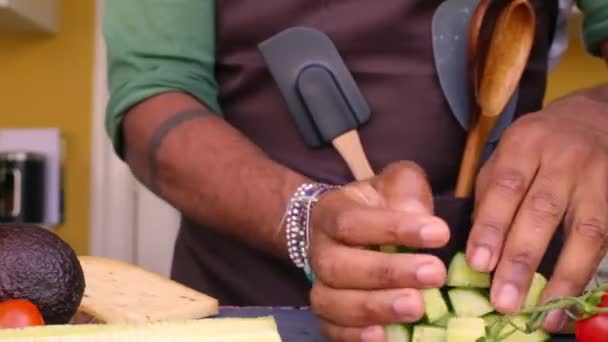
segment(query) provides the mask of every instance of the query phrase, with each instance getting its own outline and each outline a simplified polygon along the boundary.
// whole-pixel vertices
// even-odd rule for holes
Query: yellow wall
[[[608,68],[602,59],[591,56],[585,51],[580,38],[580,16],[572,16],[569,24],[570,38],[570,46],[560,64],[550,76],[546,99],[548,101],[567,94],[575,90],[591,86],[602,84],[608,84]]]
[[[0,34],[0,128],[59,127],[64,135],[67,151],[66,159],[65,190],[66,201],[65,224],[57,228],[57,232],[80,253],[88,252],[90,197],[90,173],[91,115],[94,26],[94,0],[62,0],[61,27],[60,33],[51,37],[29,36],[10,34]]]

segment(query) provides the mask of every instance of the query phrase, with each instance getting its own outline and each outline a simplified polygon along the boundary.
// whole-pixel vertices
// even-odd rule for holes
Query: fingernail
[[[361,334],[361,338],[363,342],[378,342],[383,340],[384,336],[384,332],[382,328],[382,327],[375,326],[373,327],[364,328]]]
[[[556,332],[563,329],[566,323],[566,316],[563,312],[562,310],[552,310],[547,316],[545,321],[545,325]]]
[[[426,243],[434,243],[444,241],[446,233],[446,229],[440,223],[434,220],[429,223],[427,223],[420,229],[419,234],[422,241]]]
[[[512,283],[507,283],[501,287],[497,297],[497,306],[504,310],[511,311],[517,309],[517,303],[519,299],[519,293],[518,289]]]
[[[404,296],[397,298],[393,303],[393,309],[397,316],[398,316],[403,319],[407,319],[411,314],[412,306],[412,302],[411,298],[406,296]]]
[[[491,258],[491,254],[490,250],[486,247],[478,247],[473,250],[471,261],[471,267],[477,270],[482,272],[489,271],[490,264]]]
[[[419,267],[416,271],[416,279],[420,282],[424,284],[433,284],[439,281],[439,277],[441,276],[440,271],[437,265],[431,264],[426,264]]]

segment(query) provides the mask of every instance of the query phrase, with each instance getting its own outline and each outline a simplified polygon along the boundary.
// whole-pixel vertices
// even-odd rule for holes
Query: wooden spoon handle
[[[480,160],[488,138],[495,121],[491,118],[484,116],[480,116],[471,129],[470,133],[468,134],[463,156],[461,161],[459,173],[456,186],[454,193],[454,197],[459,198],[465,198],[471,195],[474,185]]]
[[[335,138],[332,143],[335,148],[347,164],[356,180],[364,180],[374,176],[374,172],[370,164],[362,146],[358,132],[355,130],[351,130]],[[387,253],[395,253],[398,249],[394,246],[385,245],[380,247],[380,251]]]

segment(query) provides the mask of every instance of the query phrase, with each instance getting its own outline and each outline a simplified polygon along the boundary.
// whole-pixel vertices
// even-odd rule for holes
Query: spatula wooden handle
[[[374,176],[374,172],[366,156],[362,146],[358,132],[355,130],[351,130],[335,138],[332,142],[334,147],[345,161],[354,177],[358,181],[364,180]]]
[[[365,153],[357,130],[351,130],[335,138],[332,142],[334,147],[345,161],[354,177],[358,181],[364,180],[374,176],[374,172]],[[380,247],[380,251],[388,253],[393,253],[397,251],[397,247],[385,245]]]

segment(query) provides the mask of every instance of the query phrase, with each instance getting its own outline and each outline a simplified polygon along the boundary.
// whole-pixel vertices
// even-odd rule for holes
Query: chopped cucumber
[[[486,330],[488,335],[494,335],[496,334],[492,334],[499,329],[501,328],[498,326],[497,325],[497,321],[503,316],[497,313],[491,313],[481,317],[485,320]]]
[[[414,327],[413,334],[411,342],[445,342],[446,332],[444,328],[423,325],[419,325]]]
[[[447,328],[447,325],[450,318],[455,317],[455,316],[453,313],[449,312],[448,313],[438,320],[433,323],[433,325],[438,327]]]
[[[475,289],[461,288],[456,288],[448,291],[448,295],[454,311],[457,316],[462,317],[480,317],[494,311],[494,309],[487,297]]]
[[[410,331],[408,326],[404,324],[390,324],[384,328],[387,339],[386,342],[410,342]]]
[[[523,307],[524,310],[531,309],[539,303],[542,293],[547,283],[547,279],[543,275],[539,273],[535,273],[533,278],[525,300]]]
[[[476,342],[488,339],[488,336],[503,336],[505,342],[542,342],[549,341],[549,335],[542,329],[529,334],[521,332],[508,322],[501,319],[505,317],[496,311],[489,300],[488,289],[491,285],[491,274],[478,272],[469,267],[464,252],[457,252],[449,263],[447,283],[445,288],[426,289],[422,291],[425,307],[425,317],[414,325],[400,324],[389,325],[385,329],[389,342]],[[547,282],[546,278],[537,272],[533,278],[522,309],[529,309],[537,305]],[[527,320],[527,316],[510,316],[511,323],[523,327]],[[411,252],[403,248],[399,248],[400,252]],[[447,297],[442,293],[447,289]]]
[[[504,342],[539,342],[548,341],[550,337],[545,331],[541,329],[537,330],[533,333],[527,334],[517,329],[510,324],[508,324],[502,328],[500,332],[500,336],[509,336],[502,340]],[[525,327],[525,323],[528,317],[522,316],[516,316],[510,318],[512,324],[522,329],[526,328]]]
[[[475,342],[479,339],[485,336],[485,323],[482,318],[462,317],[454,317],[449,320],[447,329],[445,342]]]
[[[451,261],[448,269],[447,286],[454,287],[465,287],[488,288],[490,287],[490,273],[484,273],[473,270],[467,263],[465,255],[463,252],[459,252],[454,255]]]
[[[496,321],[502,317],[500,314],[496,313],[490,313],[486,315],[485,315],[482,317],[484,320],[486,324],[486,326],[490,326],[496,322]]]
[[[425,311],[426,317],[429,323],[433,323],[440,319],[449,313],[449,309],[443,295],[439,289],[424,289],[422,293],[425,305]]]

